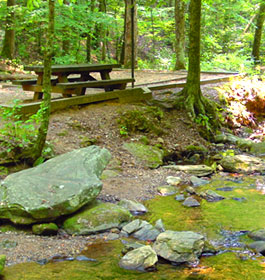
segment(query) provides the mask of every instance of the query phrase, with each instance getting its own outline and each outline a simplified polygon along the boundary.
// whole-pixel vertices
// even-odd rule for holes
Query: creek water
[[[125,270],[119,267],[119,261],[122,256],[121,251],[123,247],[122,240],[117,240],[89,245],[82,254],[98,261],[76,261],[50,262],[44,265],[33,263],[24,263],[5,268],[2,279],[11,280],[25,279],[29,280],[46,279],[82,280],[87,279],[96,280],[133,279],[162,279],[202,279],[257,280],[265,280],[265,257],[257,254],[247,248],[245,245],[253,241],[246,236],[248,231],[265,228],[265,188],[264,177],[256,175],[242,176],[231,174],[214,175],[209,183],[197,188],[201,191],[211,189],[222,195],[226,199],[216,202],[200,201],[201,206],[194,208],[186,208],[172,196],[163,197],[159,196],[154,199],[144,202],[149,211],[147,215],[139,217],[154,224],[157,219],[162,219],[166,229],[180,231],[193,231],[201,233],[213,244],[218,247],[218,254],[210,256],[202,256],[197,267],[176,266],[166,263],[158,263],[156,272],[141,272]]]

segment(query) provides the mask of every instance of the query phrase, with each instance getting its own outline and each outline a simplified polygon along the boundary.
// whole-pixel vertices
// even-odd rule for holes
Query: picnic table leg
[[[109,80],[110,78],[110,74],[111,70],[104,70],[100,72],[101,78],[103,80]],[[105,92],[113,91],[114,90],[110,87],[105,87]]]
[[[63,75],[58,75],[58,82],[61,83],[67,83],[68,82],[68,78],[66,77],[69,75],[67,75],[61,74]],[[62,93],[63,97],[72,97],[72,94]]]
[[[38,101],[38,100],[42,99],[43,95],[43,92],[34,92],[34,96],[33,99],[34,101]],[[38,73],[40,74],[38,74],[37,82],[36,84],[38,85],[42,85],[43,83],[43,74]]]

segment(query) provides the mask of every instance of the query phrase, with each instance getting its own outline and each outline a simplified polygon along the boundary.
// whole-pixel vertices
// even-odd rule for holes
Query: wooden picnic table
[[[52,78],[51,82],[52,86],[51,91],[55,93],[61,93],[65,97],[71,97],[72,94],[79,95],[84,95],[87,88],[102,88],[106,91],[111,91],[115,89],[125,89],[127,84],[128,83],[134,81],[133,79],[114,79],[116,80],[110,78],[110,72],[115,68],[119,68],[121,64],[78,64],[74,65],[52,65],[52,75],[56,78]],[[38,77],[37,79],[27,80],[21,80],[13,81],[14,84],[18,84],[22,85],[24,91],[34,91],[34,100],[42,99],[43,95],[43,78],[44,66],[25,66],[24,69],[28,71],[34,71]],[[98,80],[91,75],[91,73],[99,73],[102,80]],[[79,77],[68,77],[71,75],[79,75]]]

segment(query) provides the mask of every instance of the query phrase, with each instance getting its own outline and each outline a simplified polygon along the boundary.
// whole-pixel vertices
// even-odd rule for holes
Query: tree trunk
[[[34,147],[33,160],[35,161],[41,157],[43,149],[45,145],[49,124],[50,113],[51,97],[51,63],[53,55],[54,35],[54,0],[49,0],[49,19],[46,43],[44,54],[44,66],[43,85],[43,89],[44,97],[43,101],[41,105],[41,121],[40,126],[38,132],[37,139]]]
[[[188,71],[187,82],[184,88],[180,94],[180,98],[176,102],[178,107],[178,102],[182,102],[183,105],[191,119],[194,121],[199,118],[205,117],[212,126],[212,128],[216,128],[219,124],[215,104],[203,96],[201,92],[200,85],[200,30],[201,8],[201,0],[191,0],[189,8],[189,22],[190,26],[189,37],[189,56]]]
[[[101,55],[101,60],[104,61],[106,60],[106,37],[107,33],[106,31],[106,27],[102,25],[100,29],[101,29],[100,35],[100,39]],[[106,13],[106,0],[100,0],[99,11],[103,13]]]
[[[92,35],[91,37],[92,32],[92,28],[87,32],[86,49],[86,60],[87,62],[91,62],[91,56],[92,40]],[[95,0],[91,0],[90,6],[90,10],[92,14],[93,14],[95,7]]]
[[[185,69],[185,9],[186,5],[184,1],[182,0],[175,0],[175,25],[176,41],[175,45],[176,61],[174,69],[175,70]]]
[[[69,41],[70,36],[69,32],[65,26],[64,29],[61,31],[63,35],[62,50],[63,48],[63,55],[67,55],[69,53],[70,45],[70,39]],[[67,6],[69,3],[69,1],[67,0],[63,0],[63,5]]]
[[[254,59],[255,64],[259,64],[260,62],[260,47],[262,34],[264,19],[265,21],[265,4],[263,1],[260,5],[260,8],[257,17],[256,27],[255,32],[254,40],[253,44],[252,55]]]
[[[1,51],[1,56],[5,58],[12,59],[14,58],[15,46],[15,31],[13,26],[15,17],[13,9],[15,5],[15,0],[7,0],[7,3],[8,13],[6,17],[6,23],[5,34],[3,44],[2,53]]]
[[[131,0],[125,0],[125,21],[124,42],[124,63],[123,63],[125,68],[130,68],[131,66],[132,52],[132,32],[131,11]],[[137,64],[137,44],[138,38],[137,17],[137,6],[135,2],[134,11],[135,9],[134,20],[134,53],[135,67]]]

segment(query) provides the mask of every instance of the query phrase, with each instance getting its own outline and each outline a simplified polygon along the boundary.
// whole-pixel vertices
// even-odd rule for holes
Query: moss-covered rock
[[[37,235],[54,235],[56,234],[58,230],[58,226],[54,223],[46,223],[42,224],[36,224],[32,226],[32,232]]]
[[[135,143],[131,142],[133,143],[125,143],[123,146],[124,150],[125,149],[133,155],[136,159],[139,162],[146,167],[151,168],[156,168],[163,164],[163,158],[164,154],[163,150],[153,146],[146,145],[139,143]]]
[[[120,206],[110,203],[102,203],[97,201],[85,207],[80,211],[65,220],[63,224],[63,228],[70,234],[79,235],[85,235],[103,231],[108,230],[112,228],[120,228],[124,222],[129,222],[132,218],[132,216],[128,210]]]

